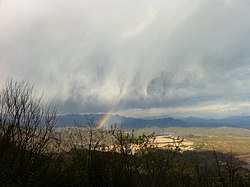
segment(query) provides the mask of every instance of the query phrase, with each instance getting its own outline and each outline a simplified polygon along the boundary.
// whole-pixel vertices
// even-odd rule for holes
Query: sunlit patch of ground
[[[183,150],[193,150],[193,147],[194,143],[190,141],[186,140],[181,140],[180,138],[172,137],[168,135],[169,136],[156,136],[155,138],[155,142],[157,146],[158,147],[160,148],[168,146],[170,147],[177,146],[181,146],[179,147]]]

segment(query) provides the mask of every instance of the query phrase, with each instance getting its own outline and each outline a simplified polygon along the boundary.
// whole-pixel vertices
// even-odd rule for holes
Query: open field
[[[193,150],[194,144],[194,143],[185,139],[180,139],[182,138],[172,136],[168,137],[167,137],[163,135],[164,136],[155,136],[155,142],[157,146],[157,147],[164,148],[162,147],[175,146],[180,145],[180,149],[183,150]],[[179,143],[180,142],[182,143]]]
[[[136,133],[165,133],[176,137],[177,135],[185,139],[183,143],[188,142],[194,143],[191,146],[190,144],[191,150],[200,151],[213,151],[213,150],[224,153],[232,153],[237,158],[247,163],[246,167],[250,169],[250,130],[246,129],[238,128],[220,127],[216,128],[201,128],[191,127],[187,128],[175,127],[169,128],[155,128],[141,129],[136,131]]]
[[[186,141],[193,142],[194,149],[202,151],[209,150],[213,150],[219,151],[225,153],[231,152],[236,155],[246,155],[250,154],[250,130],[238,128],[221,127],[215,128],[200,128],[192,127],[188,128],[174,127],[169,128],[150,128],[140,129],[135,132],[139,134],[142,133],[164,133],[169,134],[173,136],[179,136],[184,138],[184,142]]]

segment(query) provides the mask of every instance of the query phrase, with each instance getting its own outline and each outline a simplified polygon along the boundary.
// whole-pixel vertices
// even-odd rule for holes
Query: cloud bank
[[[250,20],[250,2],[246,0],[235,1],[229,0],[216,1],[212,0],[184,0],[180,2],[172,0],[158,0],[154,1],[144,0],[133,1],[121,0],[77,0],[73,1],[65,0],[1,0],[0,5],[0,85],[8,77],[13,77],[19,79],[28,78],[38,89],[44,91],[46,99],[59,106],[62,113],[75,112],[104,112],[114,107],[117,112],[140,116],[144,114],[153,115],[161,110],[162,114],[211,116],[216,115],[232,115],[238,113],[246,113],[250,98]],[[229,110],[225,110],[224,106],[234,106]],[[199,107],[204,109],[201,111],[196,111]],[[216,111],[213,106],[219,106]]]

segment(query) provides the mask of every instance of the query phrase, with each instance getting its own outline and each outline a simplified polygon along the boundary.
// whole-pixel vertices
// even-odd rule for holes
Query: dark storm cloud
[[[215,106],[236,103],[234,112],[242,112],[247,108],[239,103],[249,102],[250,94],[250,52],[250,21],[250,3],[246,0],[234,1],[230,0],[212,1],[185,0],[180,3],[172,0],[140,1],[110,0],[106,1],[96,0],[71,1],[63,0],[39,0],[35,1],[27,0],[1,0],[0,5],[0,52],[1,84],[7,77],[28,78],[38,89],[43,90],[47,98],[61,107],[63,112],[103,112],[114,106],[118,111],[138,109],[167,108],[184,107],[178,114],[184,113],[185,107],[192,107],[202,106],[207,104]],[[209,107],[205,108],[210,112]]]

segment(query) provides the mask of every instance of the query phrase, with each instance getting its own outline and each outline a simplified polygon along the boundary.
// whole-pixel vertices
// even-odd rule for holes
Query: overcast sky
[[[113,112],[124,115],[141,117],[146,116],[181,116],[220,117],[250,113],[250,0],[244,0],[142,0],[0,0],[0,86],[2,86],[7,78],[12,77],[16,79],[27,79],[33,84],[37,90],[44,92],[45,99],[60,107],[61,113],[105,112],[113,108]]]

